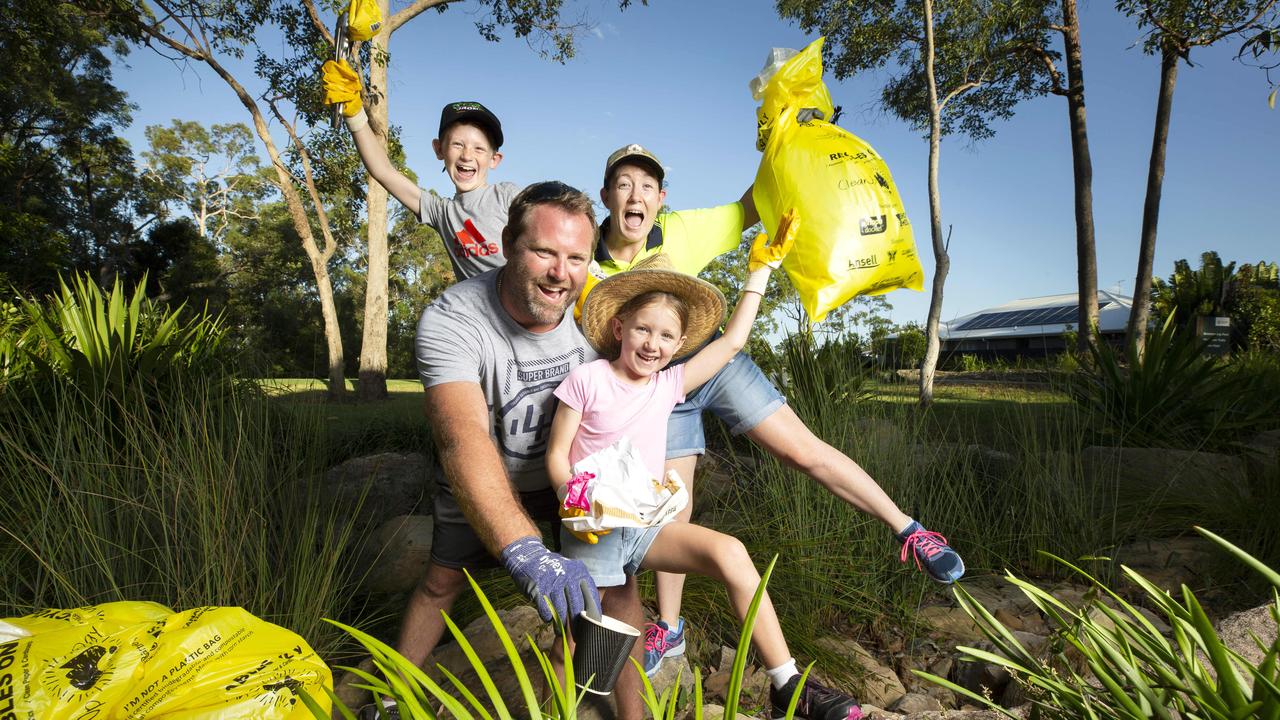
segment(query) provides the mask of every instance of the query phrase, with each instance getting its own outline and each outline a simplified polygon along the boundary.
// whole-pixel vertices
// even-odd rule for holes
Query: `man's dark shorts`
[[[431,559],[434,563],[454,569],[479,569],[496,567],[498,563],[494,557],[490,555],[462,512],[448,482],[440,482],[434,500],[434,520]],[[560,523],[558,514],[559,502],[554,491],[549,488],[539,491],[519,494],[521,503],[532,520],[540,524],[550,523],[551,546],[557,553],[560,549],[558,527]],[[548,535],[544,527],[544,538]]]

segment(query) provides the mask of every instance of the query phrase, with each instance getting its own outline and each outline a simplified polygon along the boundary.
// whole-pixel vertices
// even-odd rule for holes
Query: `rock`
[[[965,643],[970,643],[985,637],[967,614],[960,608],[941,606],[931,606],[922,609],[919,613],[919,617],[935,629],[937,633],[947,638]]]
[[[1185,537],[1144,540],[1124,545],[1116,549],[1114,556],[1117,561],[1132,568],[1155,585],[1176,594],[1184,583],[1194,589],[1203,587],[1205,578],[1211,575],[1214,566],[1222,556],[1212,542],[1205,538],[1190,535]]]
[[[1158,448],[1137,448],[1092,446],[1082,450],[1081,459],[1086,477],[1104,486],[1117,481],[1120,496],[1136,499],[1148,504],[1153,500],[1158,504],[1163,499],[1187,498],[1192,499],[1209,496],[1248,498],[1249,487],[1245,461],[1237,457],[1214,453]]]
[[[882,707],[887,707],[899,698],[906,694],[906,689],[893,670],[883,665],[868,651],[855,641],[846,639],[824,638],[817,641],[817,644],[843,659],[846,663],[859,669],[863,675],[862,693],[860,699],[865,702]]]
[[[536,639],[543,625],[536,609],[529,605],[522,605],[511,609],[498,611],[498,617],[515,646],[522,652],[529,648],[525,636],[530,635]],[[487,664],[495,660],[506,660],[506,652],[492,623],[487,616],[482,615],[474,620],[464,628],[464,635],[478,657]]]
[[[433,524],[433,517],[417,515],[401,515],[388,520],[364,537],[357,552],[357,567],[367,568],[359,583],[366,591],[386,593],[410,591],[423,575],[430,561]]]
[[[929,683],[922,688],[923,693],[937,700],[941,707],[945,709],[954,709],[957,705],[957,698],[956,694],[944,687]],[[945,678],[945,675],[940,676]]]
[[[703,716],[704,720],[722,720],[724,716],[724,705],[707,703],[703,707]],[[740,713],[736,713],[736,720],[756,720],[748,716]]]
[[[430,482],[427,458],[423,454],[390,452],[348,460],[330,469],[326,472],[325,487],[335,506],[344,512],[350,512],[359,505],[356,515],[356,524],[362,526],[377,525],[389,518],[413,513],[424,506],[434,491],[434,485]]]
[[[1011,680],[1007,685],[1003,693],[1000,697],[1000,703],[1003,707],[1010,708],[1018,707],[1026,704],[1030,702],[1030,697],[1025,686],[1015,680]]]
[[[1024,624],[1021,618],[1017,615],[1005,608],[1001,607],[996,609],[993,614],[994,618],[1010,630],[1024,630]]]
[[[693,690],[693,672],[686,655],[682,654],[678,656],[665,658],[657,671],[650,679],[655,690],[659,695],[678,681],[681,692],[690,697]]]
[[[736,657],[736,649],[722,645],[720,649],[719,659],[715,666],[718,671],[729,672],[732,668],[733,663]]]
[[[889,706],[888,710],[904,714],[909,716],[916,713],[943,709],[942,704],[936,699],[926,694],[914,693],[908,693]]]
[[[1255,665],[1261,662],[1263,655],[1253,638],[1257,637],[1265,645],[1270,645],[1277,637],[1277,625],[1271,614],[1272,605],[1268,604],[1262,606],[1234,614],[1222,620],[1218,625],[1217,631],[1224,644]]]
[[[1245,444],[1245,458],[1257,476],[1272,476],[1280,466],[1280,429],[1277,429],[1257,434]]]
[[[346,707],[355,711],[372,700],[370,692],[362,688],[355,687],[356,684],[365,684],[365,680],[351,671],[343,671],[340,677],[335,678],[334,685],[334,692]],[[356,666],[362,671],[375,674],[375,666],[372,658],[365,658]],[[340,717],[336,707],[334,717]]]
[[[1012,631],[1013,637],[1030,653],[1034,655],[1039,655],[1047,648],[1049,640],[1048,637],[1035,634],[1023,631]]]
[[[723,701],[727,700],[727,691],[730,680],[730,672],[727,670],[717,670],[705,678],[702,684],[704,699],[711,700],[718,700]]]
[[[993,697],[999,697],[1009,682],[1011,677],[1008,671],[999,665],[983,662],[971,662],[962,660],[954,664],[949,679],[959,686],[976,693]],[[994,647],[988,642],[983,641],[975,646],[991,653],[995,651]]]

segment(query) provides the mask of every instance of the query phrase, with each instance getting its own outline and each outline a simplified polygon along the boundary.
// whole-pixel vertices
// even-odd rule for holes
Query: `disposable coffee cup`
[[[575,685],[581,690],[599,695],[611,695],[616,682],[630,655],[631,651],[640,635],[639,630],[617,619],[604,615],[593,617],[585,612],[579,614],[573,625],[572,633],[575,643],[573,661]]]

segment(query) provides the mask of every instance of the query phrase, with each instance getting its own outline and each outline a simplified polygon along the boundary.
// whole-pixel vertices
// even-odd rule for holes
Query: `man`
[[[425,412],[432,421],[437,450],[438,476],[431,563],[409,602],[396,649],[419,666],[439,641],[444,629],[442,617],[467,584],[463,570],[492,565],[495,555],[548,621],[552,610],[563,620],[574,617],[588,603],[599,603],[598,593],[585,567],[544,547],[536,521],[558,522],[558,501],[545,473],[545,444],[555,408],[554,389],[571,369],[596,357],[567,311],[579,295],[598,235],[592,203],[586,195],[557,181],[531,185],[515,197],[501,238],[507,265],[454,285],[421,314],[416,341],[418,368],[425,390]],[[643,620],[635,580],[607,597],[604,612],[637,627]],[[619,717],[641,717],[639,676],[624,672],[617,690]]]
[[[885,523],[903,546],[902,561],[910,555],[935,581],[952,583],[964,573],[963,562],[942,536],[928,531],[898,508],[871,476],[846,455],[814,435],[790,408],[781,394],[746,354],[739,353],[724,369],[674,409],[668,426],[667,469],[673,469],[688,482],[693,478],[697,457],[705,452],[701,415],[704,409],[720,417],[735,434],[743,433],[785,464],[807,474],[839,498]],[[714,208],[663,213],[665,171],[656,155],[634,143],[612,153],[606,163],[601,199],[610,214],[601,225],[601,239],[594,258],[605,276],[625,271],[658,251],[668,255],[676,269],[695,276],[715,257],[738,248],[742,232],[758,221],[750,186],[738,202]],[[645,670],[653,675],[664,658],[684,653],[684,624],[679,615],[683,576],[658,573],[659,620],[646,633]],[[686,521],[692,511],[692,503],[680,515]]]

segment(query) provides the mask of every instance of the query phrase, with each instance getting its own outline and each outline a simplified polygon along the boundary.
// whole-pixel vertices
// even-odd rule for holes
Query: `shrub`
[[[1123,572],[1144,591],[1146,600],[1166,621],[1171,630],[1164,635],[1133,604],[1080,568],[1056,558],[1093,585],[1094,591],[1077,607],[1011,574],[1007,576],[1046,616],[1054,632],[1047,658],[1031,653],[1001,622],[959,585],[954,591],[963,608],[997,649],[994,653],[968,647],[958,648],[969,661],[996,663],[1010,671],[1014,680],[1025,687],[1033,705],[1032,717],[1072,719],[1203,718],[1274,718],[1280,716],[1280,672],[1277,668],[1280,637],[1254,638],[1265,657],[1256,665],[1224,645],[1194,594],[1183,585],[1178,599],[1151,583],[1128,567]],[[1195,529],[1263,575],[1273,586],[1271,616],[1280,622],[1280,575],[1235,546],[1207,530]],[[980,695],[928,673],[913,671],[918,675],[983,704],[1011,718],[1020,717]]]
[[[1240,435],[1272,425],[1280,405],[1280,395],[1259,391],[1269,379],[1254,374],[1229,371],[1223,362],[1203,355],[1201,344],[1192,334],[1178,330],[1171,315],[1158,330],[1150,333],[1143,353],[1132,342],[1122,354],[1104,343],[1091,346],[1092,366],[1082,370],[1071,385],[1072,398],[1097,419],[1100,433],[1119,444],[1160,447],[1213,448],[1234,442]]]
[[[119,281],[106,294],[86,275],[73,277],[71,286],[61,281],[59,293],[42,302],[27,298],[1,309],[6,315],[0,322],[0,362],[4,371],[0,379],[10,385],[20,378],[38,386],[49,381],[67,381],[89,397],[96,398],[106,394],[120,398],[140,384],[157,387],[178,373],[192,373],[202,376],[221,375],[222,345],[227,331],[220,320],[201,312],[184,319],[182,306],[174,310],[146,299],[144,279],[129,298]]]

